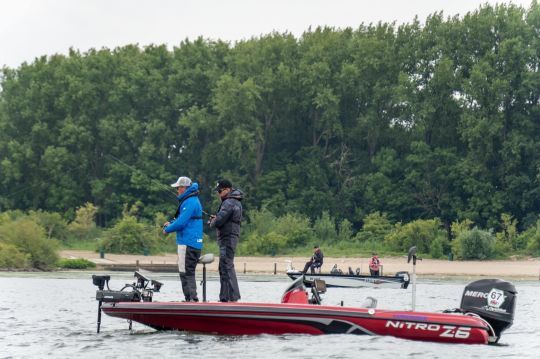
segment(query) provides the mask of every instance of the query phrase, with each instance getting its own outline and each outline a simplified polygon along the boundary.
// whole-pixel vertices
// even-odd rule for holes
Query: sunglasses
[[[219,188],[221,189],[217,189],[216,191],[219,195],[220,194],[225,190],[227,189],[225,188]]]

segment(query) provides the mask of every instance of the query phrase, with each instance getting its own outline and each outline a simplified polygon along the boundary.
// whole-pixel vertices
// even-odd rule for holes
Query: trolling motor
[[[101,318],[101,307],[103,302],[115,303],[124,302],[151,302],[153,297],[153,292],[159,292],[163,284],[159,281],[150,279],[137,270],[134,274],[136,281],[131,284],[126,284],[121,290],[110,290],[109,285],[110,275],[92,275],[93,284],[97,286],[96,299],[98,303],[97,334],[100,332]],[[131,330],[131,321],[129,321],[130,325]],[[108,288],[105,290],[105,286]]]
[[[407,263],[410,263],[412,258],[413,263],[412,284],[412,311],[415,311],[416,293],[416,263],[417,259],[422,261],[422,258],[418,258],[416,255],[417,251],[417,248],[418,247],[414,246],[409,249],[408,254],[408,258]]]

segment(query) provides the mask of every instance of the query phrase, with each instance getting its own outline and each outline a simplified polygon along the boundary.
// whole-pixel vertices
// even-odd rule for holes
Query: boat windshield
[[[304,282],[304,276],[302,275],[296,279],[285,289],[284,293],[286,293],[292,291],[297,288],[301,288],[304,287],[303,280]]]

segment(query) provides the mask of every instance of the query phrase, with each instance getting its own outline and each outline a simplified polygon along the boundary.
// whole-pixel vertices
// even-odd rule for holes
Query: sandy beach
[[[479,276],[502,277],[512,277],[518,279],[540,279],[540,258],[535,259],[480,261],[455,261],[426,259],[417,262],[416,271],[419,276],[454,276],[475,277]],[[141,264],[165,264],[174,265],[176,261],[176,254],[171,254],[156,256],[105,254],[105,258],[100,258],[99,253],[90,251],[64,250],[59,253],[62,258],[85,258],[99,265],[107,266],[113,264],[133,264],[137,261]],[[234,262],[238,273],[251,273],[272,274],[275,269],[277,273],[285,273],[290,262],[297,269],[302,269],[308,258],[300,257],[293,257],[278,256],[274,257],[236,257]],[[354,270],[359,267],[363,274],[369,273],[368,264],[369,258],[364,257],[358,258],[341,258],[325,257],[323,268],[323,272],[329,272],[335,263],[338,268],[346,272],[350,266]],[[412,272],[412,264],[408,264],[406,257],[382,257],[383,274],[391,275],[398,271],[407,271]],[[217,257],[214,262],[206,266],[209,271],[218,271],[218,262]],[[198,266],[198,270],[202,270],[202,266]]]

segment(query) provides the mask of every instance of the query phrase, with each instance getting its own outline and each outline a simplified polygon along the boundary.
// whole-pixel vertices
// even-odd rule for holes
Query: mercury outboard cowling
[[[483,279],[471,283],[465,287],[461,302],[460,307],[463,312],[468,312],[477,314],[489,323],[492,327],[496,335],[495,342],[500,338],[500,334],[512,325],[514,316],[516,298],[517,292],[514,285],[508,282],[498,279]]]

